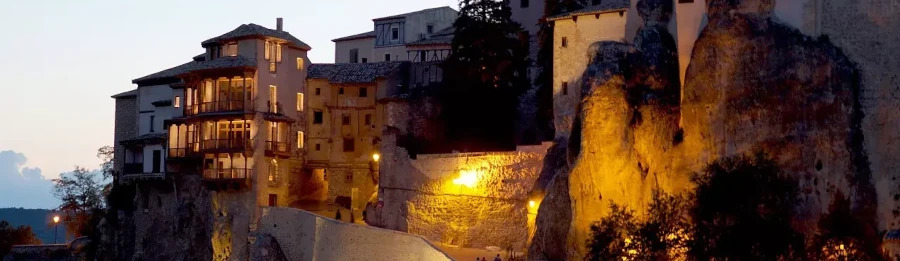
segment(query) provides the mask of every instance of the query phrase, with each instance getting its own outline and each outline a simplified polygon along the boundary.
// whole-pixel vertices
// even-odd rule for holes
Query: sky
[[[136,88],[131,80],[187,62],[194,56],[203,52],[199,42],[225,33],[245,23],[254,23],[275,29],[276,17],[284,18],[284,29],[313,47],[308,55],[313,63],[331,63],[334,59],[334,44],[331,39],[374,30],[370,19],[447,5],[458,10],[457,0],[374,0],[212,1],[157,0],[153,1],[87,0],[47,0],[43,1],[12,1],[4,3],[0,11],[0,76],[3,80],[0,97],[0,162],[0,207],[52,208],[59,205],[50,192],[52,179],[79,166],[91,169],[99,167],[100,161],[96,156],[97,148],[113,144],[114,100],[109,96]]]

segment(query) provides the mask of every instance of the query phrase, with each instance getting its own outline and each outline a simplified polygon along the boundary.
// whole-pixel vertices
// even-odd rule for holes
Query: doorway
[[[269,194],[269,198],[268,203],[269,206],[273,207],[277,206],[277,195],[275,194]]]

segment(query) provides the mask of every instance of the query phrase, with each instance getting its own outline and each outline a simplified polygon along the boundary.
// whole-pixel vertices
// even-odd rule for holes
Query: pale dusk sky
[[[309,56],[313,63],[332,63],[334,58],[334,44],[331,39],[374,30],[370,19],[447,5],[458,10],[458,0],[380,0],[206,1],[184,1],[166,0],[144,1],[85,0],[79,1],[7,1],[0,10],[0,58],[0,76],[4,81],[0,98],[0,112],[3,122],[0,132],[0,207],[52,208],[58,204],[50,193],[47,180],[58,177],[59,173],[70,171],[76,165],[97,169],[101,161],[94,156],[98,148],[113,144],[114,100],[109,96],[136,88],[131,80],[187,62],[194,56],[203,52],[199,42],[227,32],[245,23],[254,23],[274,29],[277,16],[284,18],[284,29],[311,46]],[[32,197],[27,203],[16,198]]]

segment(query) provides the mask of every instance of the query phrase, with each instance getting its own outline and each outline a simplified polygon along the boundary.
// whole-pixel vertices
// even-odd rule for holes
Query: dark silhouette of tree
[[[511,9],[504,1],[490,0],[460,0],[459,18],[454,22],[455,34],[452,44],[452,53],[443,64],[444,80],[440,93],[440,101],[442,108],[441,117],[447,125],[447,138],[455,149],[466,151],[483,150],[495,150],[515,148],[515,141],[513,133],[517,113],[518,96],[531,87],[527,79],[528,55],[528,41],[520,26],[511,19]]]
[[[30,226],[20,226],[16,228],[12,227],[6,220],[0,220],[0,260],[3,260],[6,255],[10,252],[13,245],[41,244],[41,242],[33,232]]]
[[[882,237],[878,236],[867,236],[865,221],[853,213],[849,199],[845,197],[842,191],[838,190],[835,194],[828,213],[819,219],[819,231],[814,240],[812,247],[809,251],[809,260],[887,260],[880,249]]]
[[[721,159],[711,164],[701,173],[696,174],[692,180],[697,186],[695,194],[695,204],[690,210],[694,222],[693,243],[689,253],[698,260],[781,260],[802,257],[805,247],[803,235],[792,229],[791,220],[793,209],[797,202],[798,190],[797,182],[784,174],[777,164],[762,153],[753,154]]]
[[[591,227],[591,237],[588,242],[588,260],[685,260],[689,244],[688,235],[691,229],[687,216],[687,197],[670,195],[660,192],[654,192],[652,200],[648,206],[646,221],[638,222],[631,211],[624,207],[613,204],[610,208],[610,215],[597,222],[593,223]]]
[[[53,194],[62,201],[58,209],[64,214],[63,217],[67,231],[73,232],[76,237],[83,235],[88,235],[95,229],[89,225],[92,219],[92,214],[97,210],[104,208],[104,190],[105,184],[101,183],[96,173],[81,167],[77,167],[70,173],[63,173],[59,179],[53,179],[54,185]]]
[[[633,211],[629,210],[625,207],[614,204],[610,205],[610,214],[599,221],[590,225],[591,235],[587,243],[588,254],[586,260],[594,261],[611,260],[621,260],[625,257],[630,258],[636,255],[637,251],[635,243],[632,238],[637,232],[638,228],[636,224]],[[629,254],[629,250],[634,251],[634,254]]]

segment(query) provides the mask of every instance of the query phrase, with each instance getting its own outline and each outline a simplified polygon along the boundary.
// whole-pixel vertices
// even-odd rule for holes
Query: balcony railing
[[[189,105],[185,107],[185,115],[187,116],[194,115],[202,113],[221,112],[244,111],[247,107],[244,100],[231,100],[229,101],[203,102],[198,104]]]
[[[289,152],[289,147],[287,142],[267,141],[266,142],[266,151],[269,152],[276,154],[283,155],[289,155],[290,151]]]
[[[132,174],[142,174],[143,172],[143,163],[125,163],[124,166],[123,170],[123,174],[127,175]]]
[[[245,180],[248,178],[248,174],[250,170],[245,168],[228,168],[224,169],[207,169],[203,170],[203,178],[209,180]]]
[[[171,158],[182,158],[186,157],[187,149],[185,148],[169,148],[168,151],[168,157]]]
[[[282,106],[280,102],[276,102],[268,101],[267,104],[267,112],[269,113],[280,114],[282,111]]]
[[[213,139],[209,140],[200,140],[200,150],[240,150],[245,149],[252,148],[253,143],[252,139]]]

